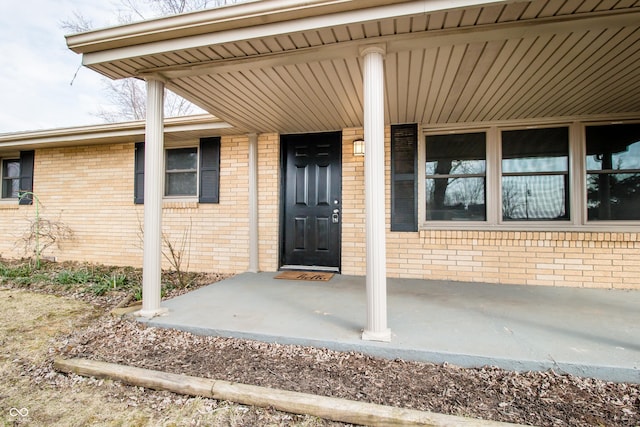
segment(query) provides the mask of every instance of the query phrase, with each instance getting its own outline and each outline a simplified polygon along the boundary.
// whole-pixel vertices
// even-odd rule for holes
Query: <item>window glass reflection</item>
[[[568,127],[554,128],[514,130],[502,132],[502,217],[504,221],[517,220],[569,220],[569,153]]]
[[[563,175],[534,175],[530,176],[507,176],[502,179],[502,197],[503,219],[508,220],[538,220],[563,219],[567,218],[566,205],[567,181]]]
[[[484,190],[485,182],[484,178],[438,178],[438,179],[426,179],[427,209],[427,220],[475,220],[482,221],[486,219],[485,210],[485,194]]]
[[[484,132],[427,136],[426,141],[426,202],[427,220],[486,220],[485,174],[486,170],[486,136]]]
[[[587,126],[586,133],[587,195],[587,206],[588,220],[592,221],[601,220],[640,220],[640,124],[620,124],[618,125]]]
[[[193,148],[171,149],[167,151],[167,170],[195,170],[197,167],[197,148]]]
[[[549,172],[568,171],[568,128],[550,128],[548,129],[533,129],[506,131],[502,131],[502,169],[503,173]]]

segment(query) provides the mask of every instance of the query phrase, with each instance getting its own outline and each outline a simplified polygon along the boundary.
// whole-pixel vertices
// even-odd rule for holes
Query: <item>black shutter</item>
[[[415,232],[418,228],[417,222],[417,141],[418,129],[417,124],[408,124],[404,125],[392,125],[391,130],[391,231]]]
[[[220,137],[213,137],[211,138],[202,138],[200,141],[200,180],[199,203],[219,203],[219,186],[220,164]]]
[[[135,144],[134,186],[134,204],[144,204],[144,175],[145,153],[145,147],[144,142],[140,142]]]
[[[20,193],[27,192],[33,192],[34,159],[36,153],[32,150],[30,151],[20,151]],[[31,194],[27,194],[20,198],[19,203],[21,205],[31,205],[33,202],[33,197]]]

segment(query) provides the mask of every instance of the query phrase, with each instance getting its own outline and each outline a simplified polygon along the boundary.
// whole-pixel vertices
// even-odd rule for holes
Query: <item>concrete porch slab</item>
[[[366,322],[365,277],[336,275],[328,282],[274,280],[275,273],[245,273],[164,302],[168,314],[148,320],[138,319],[154,326],[179,329],[199,334],[241,338],[286,344],[322,347],[340,351],[355,351],[381,357],[440,363],[446,362],[465,367],[493,366],[520,371],[553,369],[561,372],[613,381],[640,383],[640,292],[636,291],[542,287],[397,279],[388,279],[388,324],[393,335],[390,343],[363,341],[361,335]]]

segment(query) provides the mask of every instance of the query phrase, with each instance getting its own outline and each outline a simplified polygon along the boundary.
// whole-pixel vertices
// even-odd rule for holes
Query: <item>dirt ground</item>
[[[5,288],[0,290],[0,343],[2,350],[0,357],[0,420],[4,426],[244,426],[266,426],[289,425],[313,427],[339,425],[309,416],[300,416],[209,399],[185,396],[124,385],[118,382],[60,374],[53,369],[52,363],[75,337],[86,337],[86,331],[99,329],[108,334],[115,331],[127,332],[115,325],[122,322],[111,320],[103,308],[70,298]]]
[[[454,366],[379,359],[356,353],[342,353],[323,349],[262,343],[245,340],[197,336],[184,332],[146,327],[130,320],[113,317],[107,313],[125,295],[114,294],[98,296],[62,289],[58,297],[50,286],[26,291],[6,284],[0,291],[0,340],[3,350],[0,360],[0,408],[4,425],[54,425],[77,426],[91,425],[162,426],[202,425],[225,426],[337,426],[341,424],[306,416],[300,416],[209,399],[197,398],[127,386],[116,382],[59,374],[52,369],[52,361],[58,357],[81,357],[185,374],[456,415],[543,426],[640,426],[640,385],[613,383],[553,373],[516,373],[493,368],[465,369]]]

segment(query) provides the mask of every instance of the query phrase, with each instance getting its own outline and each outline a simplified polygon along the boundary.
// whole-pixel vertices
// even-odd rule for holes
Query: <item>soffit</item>
[[[362,76],[363,64],[358,52],[362,44],[381,43],[386,46],[385,67],[385,120],[386,124],[417,122],[432,125],[640,112],[640,2],[636,0],[536,0],[523,2],[504,2],[383,18],[367,19],[380,14],[380,9],[373,8],[359,15],[350,10],[347,20],[342,15],[315,28],[231,41],[213,42],[219,34],[201,35],[174,41],[175,50],[132,56],[130,51],[120,59],[100,60],[101,51],[85,57],[91,68],[113,78],[150,75],[165,79],[169,88],[243,131],[307,132],[362,126],[363,107]],[[104,57],[113,57],[114,52],[106,51]]]

